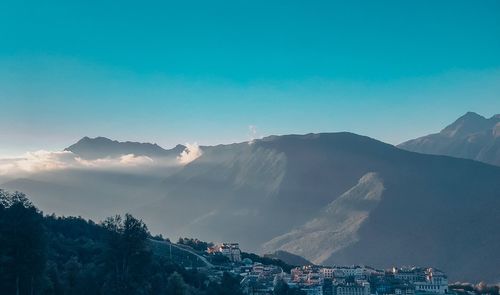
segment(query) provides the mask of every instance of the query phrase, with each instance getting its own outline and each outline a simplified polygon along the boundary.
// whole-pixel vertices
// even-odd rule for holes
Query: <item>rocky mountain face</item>
[[[46,204],[40,208],[49,213],[72,214],[79,209],[84,217],[90,216],[97,219],[116,214],[116,210],[126,210],[144,219],[153,233],[162,233],[173,239],[183,235],[210,241],[238,241],[245,250],[269,253],[284,251],[298,255],[319,264],[365,264],[377,267],[389,267],[393,265],[430,265],[442,269],[450,274],[450,279],[467,281],[482,280],[493,282],[500,281],[500,275],[494,262],[500,260],[500,234],[496,226],[500,223],[500,167],[452,157],[429,155],[406,151],[370,138],[350,133],[324,133],[318,134],[273,136],[251,142],[205,147],[201,156],[188,164],[155,174],[130,175],[113,172],[102,172],[98,175],[91,171],[59,171],[41,174],[3,184],[3,188],[23,190],[31,196],[35,204]]]
[[[425,136],[402,143],[398,147],[407,150],[421,153],[443,155],[476,160],[495,165],[500,166],[500,114],[495,115],[488,119],[473,112],[469,112],[464,115],[438,133]]]

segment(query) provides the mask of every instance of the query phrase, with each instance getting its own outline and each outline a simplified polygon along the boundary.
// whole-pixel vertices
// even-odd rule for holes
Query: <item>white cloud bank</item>
[[[7,176],[20,176],[38,172],[68,169],[97,169],[108,170],[141,168],[168,167],[188,164],[202,155],[202,149],[195,143],[193,144],[186,144],[186,149],[181,152],[177,157],[163,158],[154,158],[131,154],[127,154],[116,157],[108,157],[90,160],[84,159],[69,151],[48,151],[42,150],[34,152],[27,152],[22,156],[15,158],[0,158],[0,175]]]
[[[198,158],[202,155],[202,151],[198,144],[196,143],[191,144],[187,143],[186,147],[177,158],[178,162],[182,165],[185,165],[193,161]]]
[[[155,162],[152,158],[145,156],[137,156],[133,154],[129,154],[114,158],[103,158],[92,160],[87,160],[77,157],[76,156],[75,161],[82,165],[82,166],[94,168],[119,167],[134,167],[138,166],[151,165],[155,164]]]
[[[15,174],[22,172],[31,173],[41,171],[63,169],[69,167],[70,163],[74,161],[74,157],[73,153],[67,151],[59,152],[53,152],[42,150],[34,152],[29,152],[18,158],[12,158],[0,159],[0,175]]]
[[[48,171],[67,169],[114,169],[123,168],[146,167],[172,165],[172,161],[156,161],[149,157],[145,156],[137,156],[133,154],[128,154],[113,158],[109,157],[92,160],[88,160],[81,158],[69,151],[56,152],[40,150],[35,152],[29,152],[18,158],[8,158],[0,159],[0,175],[9,175],[16,176],[33,173]]]

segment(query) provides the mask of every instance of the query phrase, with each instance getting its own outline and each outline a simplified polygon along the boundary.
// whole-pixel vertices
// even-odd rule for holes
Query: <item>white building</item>
[[[436,269],[432,268],[414,268],[393,268],[392,271],[394,278],[411,283],[415,286],[415,293],[430,293],[443,294],[448,293],[448,281],[446,275],[442,272]]]
[[[425,281],[419,282],[414,283],[416,292],[425,293],[431,293],[444,294],[448,293],[448,281],[446,275],[442,272],[438,270],[431,268],[425,269]]]
[[[306,292],[307,295],[323,295],[323,290],[321,285],[311,285],[309,286],[303,286],[300,288],[301,290]]]
[[[230,261],[235,262],[241,262],[241,251],[238,243],[220,243],[208,249],[208,253],[214,254],[215,253],[219,253],[228,258],[229,258]]]
[[[392,272],[394,276],[394,278],[404,281],[412,283],[421,281],[420,282],[425,280],[425,269],[413,267],[412,268],[402,267],[404,268],[399,268],[393,267]]]
[[[364,282],[360,284],[354,283],[356,284],[344,284],[338,285],[334,287],[336,291],[335,294],[338,295],[370,295],[370,285],[368,282]]]
[[[355,265],[356,266],[337,266],[333,267],[334,271],[334,276],[339,277],[343,276],[346,277],[353,277],[357,279],[363,279],[367,278],[371,274],[380,273],[381,271],[373,269],[368,267]]]
[[[329,268],[325,267],[323,268],[321,268],[320,271],[321,274],[324,279],[333,279],[334,277],[334,273],[335,273],[333,268]]]

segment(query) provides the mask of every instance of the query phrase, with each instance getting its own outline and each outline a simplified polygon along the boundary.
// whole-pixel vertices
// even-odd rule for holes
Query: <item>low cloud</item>
[[[137,156],[133,154],[129,154],[116,157],[109,157],[92,160],[88,160],[81,158],[69,151],[56,152],[40,150],[35,152],[29,152],[20,157],[14,158],[8,158],[0,159],[0,175],[19,176],[33,173],[66,169],[110,169],[142,167],[165,166],[173,166],[172,159],[169,161],[168,159],[155,160],[146,156]]]
[[[249,139],[248,143],[251,144],[253,144],[256,139],[260,139],[262,137],[258,135],[257,126],[253,125],[249,125],[248,128],[248,135]]]
[[[193,161],[198,158],[202,155],[202,151],[198,144],[197,143],[191,144],[187,143],[185,149],[180,154],[177,158],[178,162],[183,165],[185,165]]]
[[[41,150],[34,152],[29,152],[18,158],[0,159],[0,175],[15,174],[21,172],[25,172],[30,173],[47,170],[54,170],[68,168],[74,163],[74,154],[68,151],[54,152]]]
[[[93,160],[86,160],[76,156],[75,161],[83,166],[87,167],[98,168],[123,167],[123,166],[130,167],[149,165],[155,164],[155,162],[152,158],[145,156],[137,156],[133,154],[129,154],[114,158],[109,158],[111,157],[97,159]]]
[[[146,156],[130,154],[126,154],[116,157],[108,157],[90,160],[82,158],[70,151],[48,151],[42,150],[34,152],[29,152],[19,157],[13,158],[0,158],[0,176],[21,177],[34,173],[67,169],[98,169],[102,170],[135,169],[160,169],[175,166],[188,164],[202,155],[202,149],[195,143],[193,144],[186,144],[186,148],[176,157],[165,157],[153,158]]]

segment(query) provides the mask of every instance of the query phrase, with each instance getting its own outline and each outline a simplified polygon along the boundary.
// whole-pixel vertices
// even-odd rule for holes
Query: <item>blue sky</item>
[[[63,148],[83,136],[104,136],[121,140],[153,141],[168,147],[177,143],[194,142],[209,144],[248,140],[252,136],[248,126],[256,126],[258,135],[336,131],[351,131],[394,143],[436,131],[470,109],[488,117],[500,111],[500,1],[396,1],[1,1],[0,9],[0,156],[20,154],[28,150]]]

